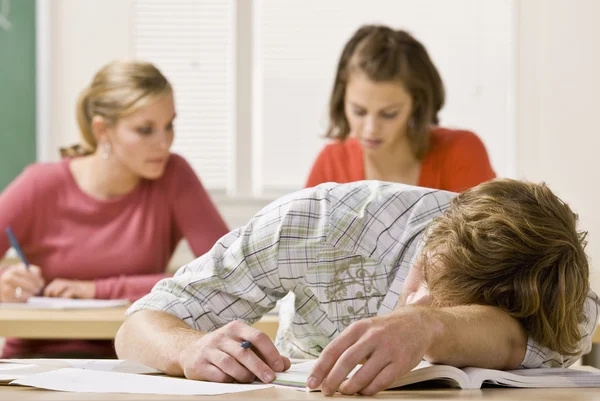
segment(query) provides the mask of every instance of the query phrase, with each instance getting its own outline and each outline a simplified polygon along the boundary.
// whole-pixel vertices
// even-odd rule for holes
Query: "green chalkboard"
[[[36,52],[35,43],[36,31],[35,0],[0,0],[0,192],[22,171],[25,166],[36,160]]]

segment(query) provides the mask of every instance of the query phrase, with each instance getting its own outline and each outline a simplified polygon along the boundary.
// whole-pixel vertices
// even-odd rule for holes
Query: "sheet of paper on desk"
[[[5,385],[16,379],[22,378],[27,376],[44,372],[54,369],[54,368],[46,366],[41,366],[32,364],[10,363],[0,363],[0,385]]]
[[[130,301],[126,300],[107,300],[85,299],[72,299],[62,298],[40,297],[30,297],[26,303],[1,303],[0,307],[6,308],[23,309],[92,309],[107,308],[128,305]]]
[[[114,359],[102,359],[98,360],[92,359],[49,359],[0,359],[0,373],[6,365],[16,366],[20,365],[37,366],[42,366],[50,368],[45,370],[52,370],[60,368],[75,368],[84,369],[125,373],[142,374],[162,374],[162,372],[156,369],[140,364],[131,361]]]
[[[215,395],[241,392],[274,387],[268,384],[229,384],[205,382],[160,376],[137,375],[133,374],[66,368],[25,377],[11,382],[11,385],[20,385],[52,390],[72,392],[151,394],[172,395]]]

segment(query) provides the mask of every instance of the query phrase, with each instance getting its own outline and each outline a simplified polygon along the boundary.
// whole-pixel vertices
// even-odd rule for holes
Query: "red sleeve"
[[[95,280],[95,299],[127,299],[131,302],[134,302],[150,292],[156,283],[162,279],[171,276],[166,274],[148,274],[144,275],[135,275],[112,277]]]
[[[175,159],[175,171],[172,178],[173,181],[169,187],[169,197],[172,211],[177,229],[182,236],[186,238],[195,256],[200,256],[209,251],[219,238],[229,232],[229,229],[206,191],[197,175],[185,159],[177,155],[172,155]]]
[[[8,185],[0,195],[0,257],[2,257],[11,246],[5,233],[5,229],[10,226],[26,255],[26,249],[31,241],[33,229],[32,225],[35,220],[35,210],[33,206],[35,187],[35,177],[37,174],[34,166],[29,166],[19,176]]]
[[[326,145],[321,151],[317,157],[312,167],[305,185],[305,188],[313,187],[326,182],[332,181],[331,161],[332,157],[329,145]]]
[[[497,177],[491,165],[485,146],[481,140],[476,134],[466,131],[462,131],[453,141],[448,150],[447,163],[444,170],[445,180],[445,189],[454,192],[460,192]]]

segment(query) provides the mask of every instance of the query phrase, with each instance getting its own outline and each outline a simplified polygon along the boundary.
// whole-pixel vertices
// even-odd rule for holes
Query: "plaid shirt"
[[[403,284],[419,250],[420,238],[431,219],[442,214],[455,194],[443,191],[375,181],[363,181],[349,184],[326,184],[303,190],[281,198],[260,211],[245,227],[233,231],[221,238],[209,252],[181,268],[174,277],[160,281],[150,293],[129,308],[128,314],[145,309],[165,311],[178,317],[197,330],[208,333],[238,318],[249,324],[255,323],[289,292],[295,294],[295,308],[282,308],[282,328],[278,335],[277,344],[282,353],[292,357],[317,357],[326,345],[354,321],[391,312],[396,307]],[[567,366],[577,359],[560,355],[538,345],[530,337],[523,367]],[[585,311],[589,321],[584,326],[583,350],[589,351],[598,313],[598,296],[590,294]]]

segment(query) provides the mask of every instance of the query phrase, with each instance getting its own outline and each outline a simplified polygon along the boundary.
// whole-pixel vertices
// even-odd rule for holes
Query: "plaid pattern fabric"
[[[283,353],[292,357],[317,357],[327,344],[354,321],[388,313],[396,307],[404,280],[418,253],[421,236],[428,223],[434,218],[442,214],[455,194],[443,191],[375,181],[362,181],[348,184],[329,183],[303,190],[281,198],[260,211],[245,227],[232,231],[217,242],[211,251],[181,268],[174,277],[160,281],[150,293],[129,308],[128,314],[145,309],[165,311],[178,317],[197,330],[210,332],[236,319],[252,324],[257,321],[290,291],[295,295],[294,308],[282,308],[281,326],[276,343]],[[567,360],[530,341],[523,366],[536,367],[559,361],[561,365]],[[586,310],[589,317],[597,316],[598,306],[596,297]],[[592,326],[588,324],[586,333],[591,333]]]

